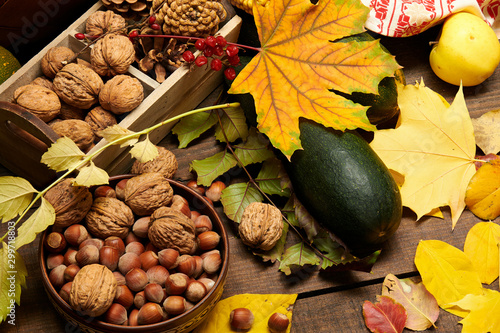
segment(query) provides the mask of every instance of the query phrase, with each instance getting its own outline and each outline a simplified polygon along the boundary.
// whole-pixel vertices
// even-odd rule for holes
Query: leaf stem
[[[156,35],[144,34],[140,34],[135,37],[136,38],[144,37],[155,38],[172,38],[177,39],[192,40],[196,40],[203,39],[205,38],[197,37],[182,36],[174,35]],[[237,43],[227,42],[228,45],[232,45],[236,46],[240,48],[257,51],[258,52],[262,51],[262,48],[258,47],[254,47]]]

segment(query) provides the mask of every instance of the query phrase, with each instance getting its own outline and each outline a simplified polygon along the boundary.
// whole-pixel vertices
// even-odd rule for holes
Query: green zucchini
[[[340,132],[307,120],[301,120],[299,127],[303,150],[295,151],[289,162],[284,163],[297,198],[317,221],[341,240],[354,255],[361,257],[381,248],[382,243],[392,236],[399,226],[402,214],[402,205],[400,191],[394,179],[385,165],[364,139],[354,132]]]

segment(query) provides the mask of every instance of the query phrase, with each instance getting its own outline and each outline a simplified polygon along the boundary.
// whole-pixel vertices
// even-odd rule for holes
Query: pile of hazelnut
[[[172,318],[185,312],[201,301],[214,286],[221,268],[220,235],[212,229],[212,222],[209,216],[200,213],[192,208],[186,198],[174,193],[167,179],[158,172],[147,172],[122,180],[113,187],[107,185],[99,186],[88,195],[85,188],[71,187],[71,191],[81,190],[85,194],[69,195],[67,189],[55,189],[57,195],[73,197],[72,206],[78,207],[77,212],[86,211],[78,222],[64,226],[57,218],[65,215],[65,207],[56,206],[56,224],[46,235],[43,244],[46,254],[46,264],[49,280],[56,291],[77,313],[92,316],[111,324],[133,326],[151,324]],[[65,222],[77,215],[74,208],[71,217],[66,213]],[[90,202],[90,208],[82,208]]]

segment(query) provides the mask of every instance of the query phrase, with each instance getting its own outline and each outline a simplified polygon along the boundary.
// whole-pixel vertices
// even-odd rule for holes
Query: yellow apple
[[[440,36],[438,41],[433,47],[431,51],[429,60],[432,69],[437,76],[450,84],[468,86],[474,86],[479,84],[491,76],[500,62],[500,43],[494,31],[484,20],[477,16],[466,12],[460,12],[453,14],[447,18],[443,24]]]

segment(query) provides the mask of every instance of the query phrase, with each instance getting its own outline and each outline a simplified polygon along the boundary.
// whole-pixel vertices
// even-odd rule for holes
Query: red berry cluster
[[[236,45],[228,44],[226,40],[223,36],[207,36],[209,37],[197,39],[194,46],[198,50],[203,52],[196,57],[195,57],[192,51],[188,50],[184,52],[182,56],[184,61],[188,63],[193,63],[199,67],[206,65],[210,58],[210,68],[216,71],[220,71],[223,66],[223,61],[227,61],[229,67],[224,70],[224,74],[228,80],[233,80],[236,76],[235,68],[230,66],[237,66],[240,62],[240,59],[238,55],[239,49]]]

